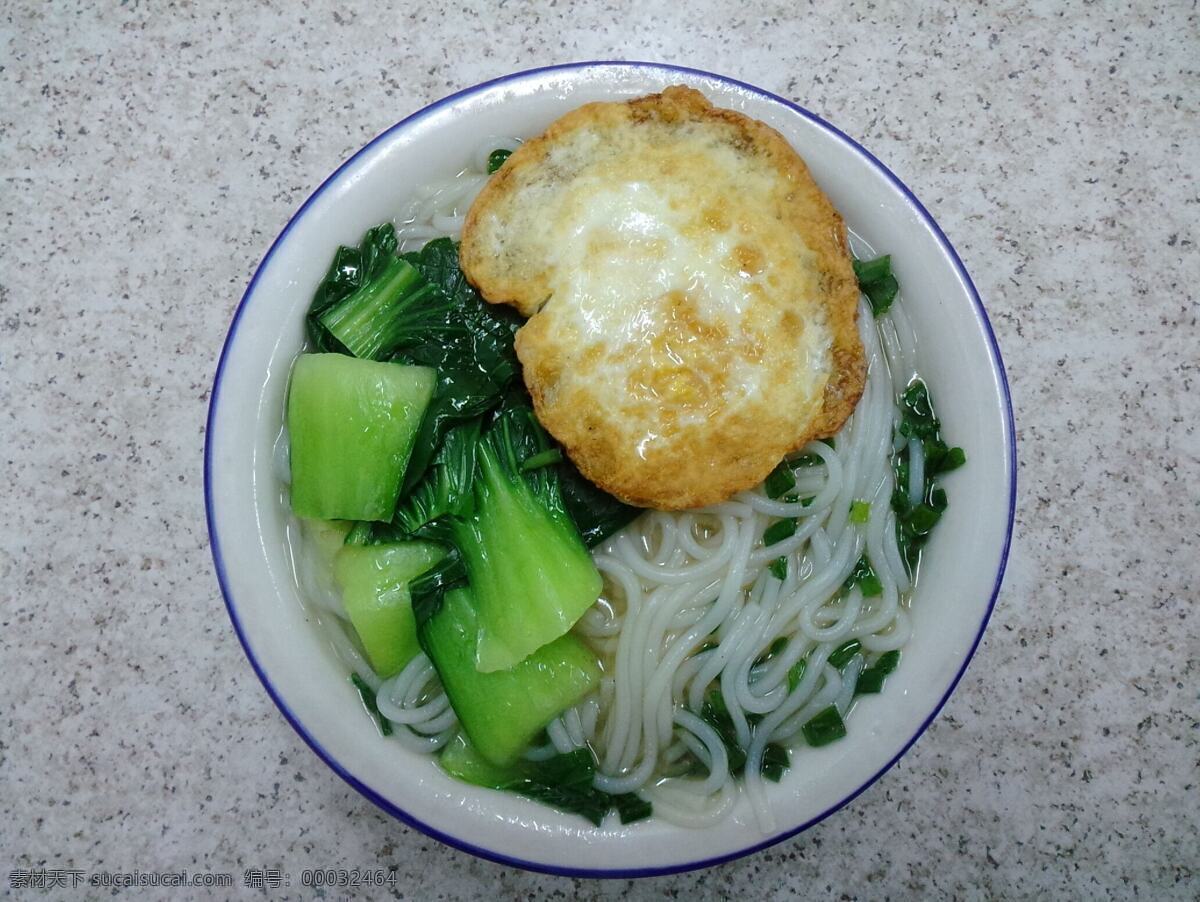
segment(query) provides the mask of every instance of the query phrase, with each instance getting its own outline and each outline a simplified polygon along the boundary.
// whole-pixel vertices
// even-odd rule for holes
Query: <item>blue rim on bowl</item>
[[[434,102],[380,133],[333,172],[300,206],[262,259],[236,309],[218,361],[207,417],[204,459],[204,483],[207,526],[218,580],[235,632],[259,680],[286,720],[307,744],[342,779],[385,812],[445,844],[498,863],[560,876],[625,878],[671,874],[709,867],[755,853],[799,834],[833,814],[862,794],[901,758],[933,722],[955,690],[982,640],[1003,580],[1012,537],[1016,499],[1016,444],[1011,395],[998,343],[978,293],[961,260],[941,228],[912,192],[882,163],[865,148],[826,121],[789,100],[745,82],[693,68],[657,63],[630,61],[590,61],[535,68],[514,73],[470,87]],[[935,236],[969,294],[991,350],[993,375],[1001,390],[1007,442],[1008,511],[1005,535],[991,595],[970,649],[946,691],[924,722],[885,765],[845,798],[804,823],[730,853],[711,858],[662,867],[598,869],[560,867],[522,860],[471,844],[420,821],[360,781],[327,752],[282,700],[248,643],[229,584],[215,521],[212,485],[214,423],[228,352],[260,275],[283,240],[311,206],[349,165],[397,130],[456,101],[503,84],[551,72],[611,66],[647,68],[716,80],[781,104],[826,131],[880,172],[899,192]]]

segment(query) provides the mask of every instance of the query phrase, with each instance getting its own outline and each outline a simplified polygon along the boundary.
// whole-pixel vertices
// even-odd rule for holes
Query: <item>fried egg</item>
[[[839,430],[862,392],[866,371],[856,325],[858,294],[841,217],[812,179],[803,160],[776,130],[734,111],[716,108],[696,90],[673,86],[662,93],[626,102],[590,103],[568,114],[514,152],[477,198],[465,221],[460,255],[463,271],[489,302],[511,304],[527,317],[515,343],[538,418],[584,474],[606,491],[632,504],[666,510],[707,506],[758,484],[787,453]]]

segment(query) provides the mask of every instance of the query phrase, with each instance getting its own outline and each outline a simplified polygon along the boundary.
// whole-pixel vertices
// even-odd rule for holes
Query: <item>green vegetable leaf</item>
[[[564,460],[557,468],[560,490],[565,507],[574,522],[587,546],[594,547],[629,524],[642,513],[641,509],[624,503],[604,492],[584,477],[570,461]]]
[[[462,332],[450,335],[438,345],[436,336],[431,336],[435,341],[423,343],[420,351],[409,350],[416,362],[436,367],[452,363],[471,366],[490,378],[495,385],[504,388],[520,371],[513,344],[515,333],[524,320],[509,305],[487,304],[469,283],[459,266],[457,245],[448,237],[429,241],[419,252],[404,255],[403,259],[412,264],[428,282],[440,289],[451,301],[454,319],[463,325]]]
[[[769,568],[772,575],[777,579],[781,581],[785,580],[787,576],[788,566],[788,560],[786,556],[781,556],[771,561]]]
[[[443,516],[467,516],[473,508],[473,487],[476,469],[476,451],[480,439],[481,421],[476,418],[451,429],[447,432],[432,466],[428,469],[424,478],[400,504],[393,519],[394,523],[409,533],[415,533],[427,524]]]
[[[377,276],[395,256],[397,241],[392,223],[385,223],[368,231],[357,247],[342,246],[338,248],[327,272],[314,294],[306,319],[306,328],[309,340],[318,352],[345,352],[345,348],[331,336],[319,320],[321,315],[348,297]]]
[[[540,452],[526,459],[521,465],[521,471],[526,472],[559,463],[564,459],[561,450],[555,447]]]
[[[424,476],[436,457],[446,434],[458,424],[475,419],[489,412],[499,403],[500,389],[489,377],[471,367],[447,363],[438,369],[438,378],[433,397],[427,409],[415,439],[402,490],[402,497],[412,490]],[[415,362],[401,354],[399,359],[404,362]]]
[[[460,734],[442,752],[439,760],[442,767],[452,775],[473,784],[523,795],[564,811],[577,814],[599,827],[610,810],[616,809],[623,824],[629,824],[652,816],[652,807],[650,803],[631,793],[612,795],[594,788],[595,760],[589,748],[582,748],[537,762],[522,760],[508,767],[499,767],[484,760]]]

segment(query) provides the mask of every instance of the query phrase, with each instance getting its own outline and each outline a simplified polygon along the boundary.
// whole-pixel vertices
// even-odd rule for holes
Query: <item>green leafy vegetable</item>
[[[861,260],[855,259],[852,264],[856,279],[861,283],[868,283],[878,281],[891,273],[891,265],[890,254],[870,260]]]
[[[501,391],[489,377],[467,367],[446,363],[437,368],[437,380],[432,398],[415,440],[402,494],[410,492],[423,477],[436,458],[447,433],[457,425],[482,417],[495,408],[500,401]]]
[[[402,359],[436,368],[439,378],[430,407],[416,440],[405,490],[411,489],[433,460],[444,434],[455,424],[476,417],[497,407],[521,370],[514,349],[514,335],[523,320],[508,306],[486,304],[466,279],[459,266],[457,245],[447,237],[428,242],[419,252],[404,254],[404,259],[449,300],[446,328],[431,329],[420,342],[400,350]]]
[[[584,477],[570,461],[565,460],[556,468],[560,491],[565,508],[578,529],[583,540],[587,546],[594,547],[629,524],[642,513],[641,509],[624,503],[604,492]]]
[[[358,247],[339,247],[324,278],[315,292],[306,319],[306,327],[310,341],[318,352],[345,352],[345,348],[331,336],[320,322],[320,316],[378,276],[395,256],[397,241],[394,228],[389,222],[367,231]]]
[[[341,593],[345,611],[359,638],[372,669],[384,680],[398,674],[419,651],[408,586],[411,581],[434,565],[444,554],[440,546],[428,542],[407,541],[400,543],[366,547],[343,545],[333,558],[333,574]]]
[[[769,570],[774,577],[781,581],[786,580],[788,569],[788,560],[786,556],[781,556],[772,560],[769,566]]]
[[[561,450],[557,447],[536,453],[521,463],[521,472],[529,472],[547,466],[559,463],[564,459]]]
[[[823,746],[842,738],[846,735],[846,728],[841,716],[835,706],[829,706],[816,715],[801,728],[808,744],[814,747]]]
[[[395,362],[433,367],[437,372],[436,386],[412,446],[401,490],[402,499],[414,491],[440,456],[444,439],[453,428],[493,412],[509,394],[528,404],[528,396],[519,380],[520,366],[514,350],[514,336],[523,319],[510,307],[485,303],[464,276],[459,266],[457,245],[449,239],[431,240],[419,251],[396,257],[397,243],[392,224],[384,224],[368,231],[358,247],[340,247],[311,304],[307,318],[310,341],[319,350],[347,353],[349,349],[331,333],[321,318],[338,320],[331,311],[368,286],[393,274],[416,272],[423,303],[402,300],[397,311],[394,304],[361,304],[376,311],[388,328],[353,342],[360,352],[376,356],[390,355]],[[586,481],[568,460],[556,466],[565,507],[588,546],[595,545],[632,521],[641,511],[621,502]],[[375,527],[356,530],[352,542],[393,541],[404,531]],[[414,512],[399,512],[395,522],[402,527]],[[362,297],[378,300],[378,294],[366,294]]]
[[[358,692],[363,705],[376,724],[382,736],[391,736],[394,731],[391,722],[380,713],[377,704],[375,691],[356,673],[351,673],[350,680]]]
[[[496,418],[478,445],[478,474],[474,484],[474,509],[470,517],[452,520],[453,540],[463,560],[478,605],[480,630],[477,665],[481,671],[508,669],[537,649],[567,632],[600,594],[602,580],[566,509],[560,492],[556,467],[543,467],[523,473],[522,462],[549,449],[549,440],[529,407],[513,405]]]
[[[449,515],[462,517],[472,513],[474,502],[473,487],[476,475],[477,453],[481,430],[481,419],[475,418],[452,428],[447,432],[433,463],[424,477],[401,502],[393,518],[393,523],[409,534],[415,534],[432,521]]]
[[[291,505],[297,516],[322,519],[388,520],[394,510],[419,425],[434,388],[435,374],[431,369],[360,360],[337,353],[301,354],[293,366],[287,404],[292,476]]]
[[[396,349],[426,336],[434,329],[461,329],[461,325],[446,321],[450,301],[422,278],[416,269],[402,259],[392,257],[379,273],[346,298],[319,315],[319,323],[337,342],[354,356],[362,359],[383,360],[389,358]]]
[[[524,795],[564,811],[584,817],[596,826],[600,826],[608,813],[615,808],[623,824],[629,824],[652,816],[652,804],[631,793],[611,795],[594,788],[595,761],[590,751],[585,748],[554,756],[542,762],[519,761],[509,767],[498,767],[483,759],[461,734],[446,746],[439,756],[439,765],[454,777],[473,784]]]
[[[582,699],[598,685],[602,673],[595,653],[574,635],[563,635],[545,645],[507,669],[482,672],[476,666],[478,644],[481,638],[481,613],[474,597],[478,586],[447,591],[437,611],[417,624],[419,642],[437,671],[456,715],[480,755],[493,765],[504,767],[514,764],[531,741],[550,721]]]

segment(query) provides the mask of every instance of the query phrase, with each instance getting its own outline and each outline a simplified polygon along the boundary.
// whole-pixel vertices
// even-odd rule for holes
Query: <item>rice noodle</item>
[[[851,714],[855,684],[868,659],[860,652],[840,672],[826,662],[835,647],[856,637],[868,656],[905,645],[912,631],[904,604],[911,582],[898,547],[891,498],[895,487],[891,459],[899,416],[897,398],[915,374],[915,335],[899,300],[879,319],[860,301],[859,328],[869,367],[863,397],[833,443],[811,442],[801,453],[819,458],[819,464],[795,469],[798,500],[770,499],[760,487],[702,511],[648,512],[592,552],[605,581],[604,596],[574,628],[600,655],[606,674],[597,692],[547,726],[548,742],[525,753],[531,761],[590,745],[599,763],[595,786],[609,792],[636,792],[653,802],[656,814],[676,824],[703,828],[727,816],[744,790],[764,833],[775,826],[760,768],[767,743],[791,741],[814,714],[833,704],[844,717]],[[433,752],[454,736],[459,727],[431,664],[422,653],[397,676],[383,682],[371,672],[349,629],[336,591],[298,529],[289,529],[297,579],[304,597],[340,658],[378,692],[378,709],[396,725],[397,740],[418,751]],[[485,168],[491,149],[517,147],[517,141],[489,138],[455,177],[422,186],[395,222],[402,249],[413,250],[435,236],[459,237],[466,210],[486,181]],[[717,684],[747,758],[744,782],[730,778],[726,748],[714,729],[697,715],[708,690]],[[883,592],[871,599],[841,586],[864,555],[879,580]],[[923,448],[913,439],[908,486],[901,487],[916,504],[924,485]],[[796,517],[797,531],[785,541],[763,547],[763,532],[778,517]],[[664,777],[664,770],[690,756],[708,772],[703,779]],[[274,462],[281,484],[287,481],[286,431]],[[855,500],[870,505],[866,523],[854,523],[848,515]],[[801,658],[808,662],[798,685],[789,688],[789,673]],[[782,582],[769,572],[770,562],[782,557],[788,566]],[[779,639],[787,640],[781,651],[767,653]]]

